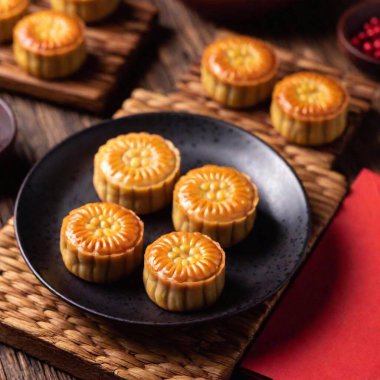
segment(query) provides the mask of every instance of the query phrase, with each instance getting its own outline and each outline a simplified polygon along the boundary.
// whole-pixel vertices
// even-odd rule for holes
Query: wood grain
[[[284,48],[326,64],[360,75],[337,49],[335,38],[335,26],[338,15],[354,0],[338,0],[334,1],[320,0],[318,1],[299,1],[285,10],[255,21],[242,24],[221,25],[239,32],[251,34],[271,41]],[[46,103],[16,96],[0,90],[0,94],[14,109],[18,123],[19,132],[16,144],[16,153],[9,164],[3,164],[0,173],[0,222],[2,226],[12,214],[15,196],[21,180],[30,166],[52,146],[63,139],[63,137],[100,120],[93,116],[68,109],[58,108]],[[145,88],[163,92],[172,90],[176,80],[201,53],[204,45],[214,38],[214,25],[188,10],[176,0],[151,0],[160,10],[160,21],[161,27],[157,32],[157,52],[147,51],[137,74],[132,79]],[[367,167],[380,172],[380,118],[377,112],[371,112],[366,115],[361,127],[356,129],[351,141],[340,155],[334,165],[352,180],[362,167]],[[73,379],[72,377],[7,346],[2,345],[0,349],[0,379],[16,380]],[[123,86],[130,88],[132,80],[123,82]]]

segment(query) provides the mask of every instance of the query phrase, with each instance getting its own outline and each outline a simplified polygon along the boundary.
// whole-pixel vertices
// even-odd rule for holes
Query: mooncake
[[[225,277],[225,253],[218,243],[203,234],[195,232],[172,232],[161,237],[147,247],[144,257],[144,267],[143,278],[146,291],[150,299],[163,309],[176,312],[183,312],[201,309],[213,304],[220,296],[224,287]]]
[[[246,36],[235,35],[222,38],[213,43],[206,48],[202,57],[201,72],[201,80],[203,87],[208,95],[215,100],[223,105],[235,108],[250,107],[270,97],[276,77],[278,64],[275,53],[269,45],[260,40]]]
[[[344,131],[347,123],[348,95],[346,91],[341,84],[332,78],[315,72],[300,72],[287,76],[275,85],[273,93],[270,113],[273,127],[290,142],[302,145],[319,145],[329,143],[339,137]]]
[[[14,43],[13,47],[15,59],[19,66],[31,75],[45,79],[50,79],[67,77],[75,72],[81,67],[85,60],[86,54],[84,30],[84,26],[79,18],[57,11],[51,10],[47,10],[33,13],[25,17],[18,22],[14,30]]]
[[[171,142],[158,135],[144,133],[132,133],[121,135],[106,142],[106,144],[100,147],[95,157],[94,164],[94,186],[101,200],[114,202],[133,210],[139,214],[148,214],[161,209],[171,203],[174,184],[178,178],[180,170],[180,153]]]
[[[127,276],[136,269],[142,260],[143,240],[144,228],[143,223],[134,212],[123,207],[112,203],[90,203],[71,211],[63,220],[60,237],[60,249],[65,266],[70,272],[84,280],[97,283],[106,283],[119,280]]]
[[[207,165],[200,168],[193,169],[179,179],[174,189],[172,219],[176,231],[200,232],[209,236],[214,240],[219,242],[223,248],[229,247],[243,240],[253,228],[259,197],[257,188],[248,176],[232,168],[213,165]]]
[[[69,14],[76,15],[81,18],[84,22],[89,23],[97,22],[102,20],[106,18],[115,12],[120,3],[120,0],[51,0],[51,4],[53,9],[64,12]]]
[[[0,0],[0,43],[8,42],[12,40],[13,31],[14,27],[19,20],[26,12],[29,5],[29,0]]]

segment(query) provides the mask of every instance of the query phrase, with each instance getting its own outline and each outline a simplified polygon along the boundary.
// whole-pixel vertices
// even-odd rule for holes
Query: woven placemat
[[[28,269],[21,257],[15,240],[12,220],[10,220],[0,233],[0,339],[83,379],[171,379],[184,380],[196,378],[209,379],[221,379],[228,378],[237,362],[286,287],[272,298],[252,310],[227,319],[187,329],[173,328],[148,328],[124,327],[111,324],[82,312],[64,303],[41,285]],[[308,247],[308,253],[333,216],[346,191],[346,181],[344,177],[330,168],[342,142],[320,150],[297,147],[286,143],[269,125],[267,114],[262,111],[240,112],[226,110],[203,97],[199,84],[199,70],[195,66],[179,85],[180,91],[164,95],[140,89],[134,91],[115,117],[141,112],[168,110],[189,111],[225,119],[255,133],[277,149],[297,172],[306,189],[311,204],[313,228]],[[376,91],[371,84],[350,78],[347,83],[351,95],[350,116],[351,123],[357,120],[357,115],[368,110]],[[303,60],[294,60],[294,64],[302,64]],[[282,70],[288,61],[284,60],[281,65]]]

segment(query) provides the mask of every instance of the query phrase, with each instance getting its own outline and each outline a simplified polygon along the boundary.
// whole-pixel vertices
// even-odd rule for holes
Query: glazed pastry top
[[[54,55],[71,51],[84,42],[84,24],[75,16],[66,14],[62,12],[51,10],[33,13],[25,17],[16,25],[14,33],[15,39],[26,49],[33,52],[45,55]]]
[[[149,266],[150,271],[154,272],[163,280],[180,282],[178,283],[203,281],[218,274],[225,267],[225,254],[219,244],[215,242],[210,238],[198,232],[173,232],[162,236],[152,244],[148,246],[145,255],[145,265]]]
[[[29,3],[28,4],[28,0],[0,0],[0,19],[11,17],[18,14],[22,13],[27,7]]]
[[[214,75],[222,82],[234,85],[251,85],[271,79],[274,75],[277,69],[277,62],[276,57],[272,49],[265,43],[259,40],[245,36],[230,36],[221,39],[208,46],[205,51],[202,60],[202,64]]]
[[[97,159],[99,159],[101,170],[107,179],[112,183],[127,187],[147,187],[162,182],[179,170],[180,160],[179,152],[170,141],[166,140],[159,135],[144,133],[130,133],[128,134],[119,136],[110,140],[98,150]]]
[[[102,255],[116,254],[124,252],[129,249],[135,247],[138,242],[142,239],[143,231],[143,225],[140,219],[131,211],[118,205],[111,203],[99,203],[87,204],[70,212],[64,219],[63,224],[63,232],[68,244],[85,252]]]
[[[331,78],[314,72],[299,72],[286,77],[276,84],[273,94],[273,97],[284,112],[291,116],[304,120],[313,119],[334,117],[341,112],[347,106],[348,100],[348,96],[346,91],[338,82]]]
[[[234,220],[245,216],[256,208],[258,201],[258,194],[256,186],[252,183],[248,176],[232,168],[212,165],[207,165],[203,167],[191,170],[178,181],[175,187],[174,194],[174,200],[186,213],[203,220],[221,222]]]

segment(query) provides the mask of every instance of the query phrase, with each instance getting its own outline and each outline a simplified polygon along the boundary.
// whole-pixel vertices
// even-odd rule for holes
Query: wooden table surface
[[[7,166],[0,168],[0,226],[13,214],[14,199],[21,181],[32,164],[52,146],[64,138],[66,134],[71,133],[100,120],[91,115],[57,107],[48,104],[6,93],[0,91],[0,95],[11,105],[16,115],[19,129],[14,156]],[[337,49],[335,34],[336,21],[340,13],[354,1],[344,0],[300,0],[284,10],[244,25],[219,25],[263,38],[303,55],[340,68],[355,70]],[[215,24],[201,18],[178,2],[173,0],[150,0],[160,8],[160,27],[156,35],[156,42],[143,56],[139,74],[132,83],[125,83],[125,97],[135,85],[163,92],[171,90],[178,76],[185,71],[191,61],[200,55],[205,44],[214,38]],[[352,180],[361,168],[365,167],[380,172],[380,115],[374,111],[368,114],[351,142],[336,163],[336,167],[343,172]],[[73,379],[73,377],[10,347],[0,344],[0,379],[16,380]]]

